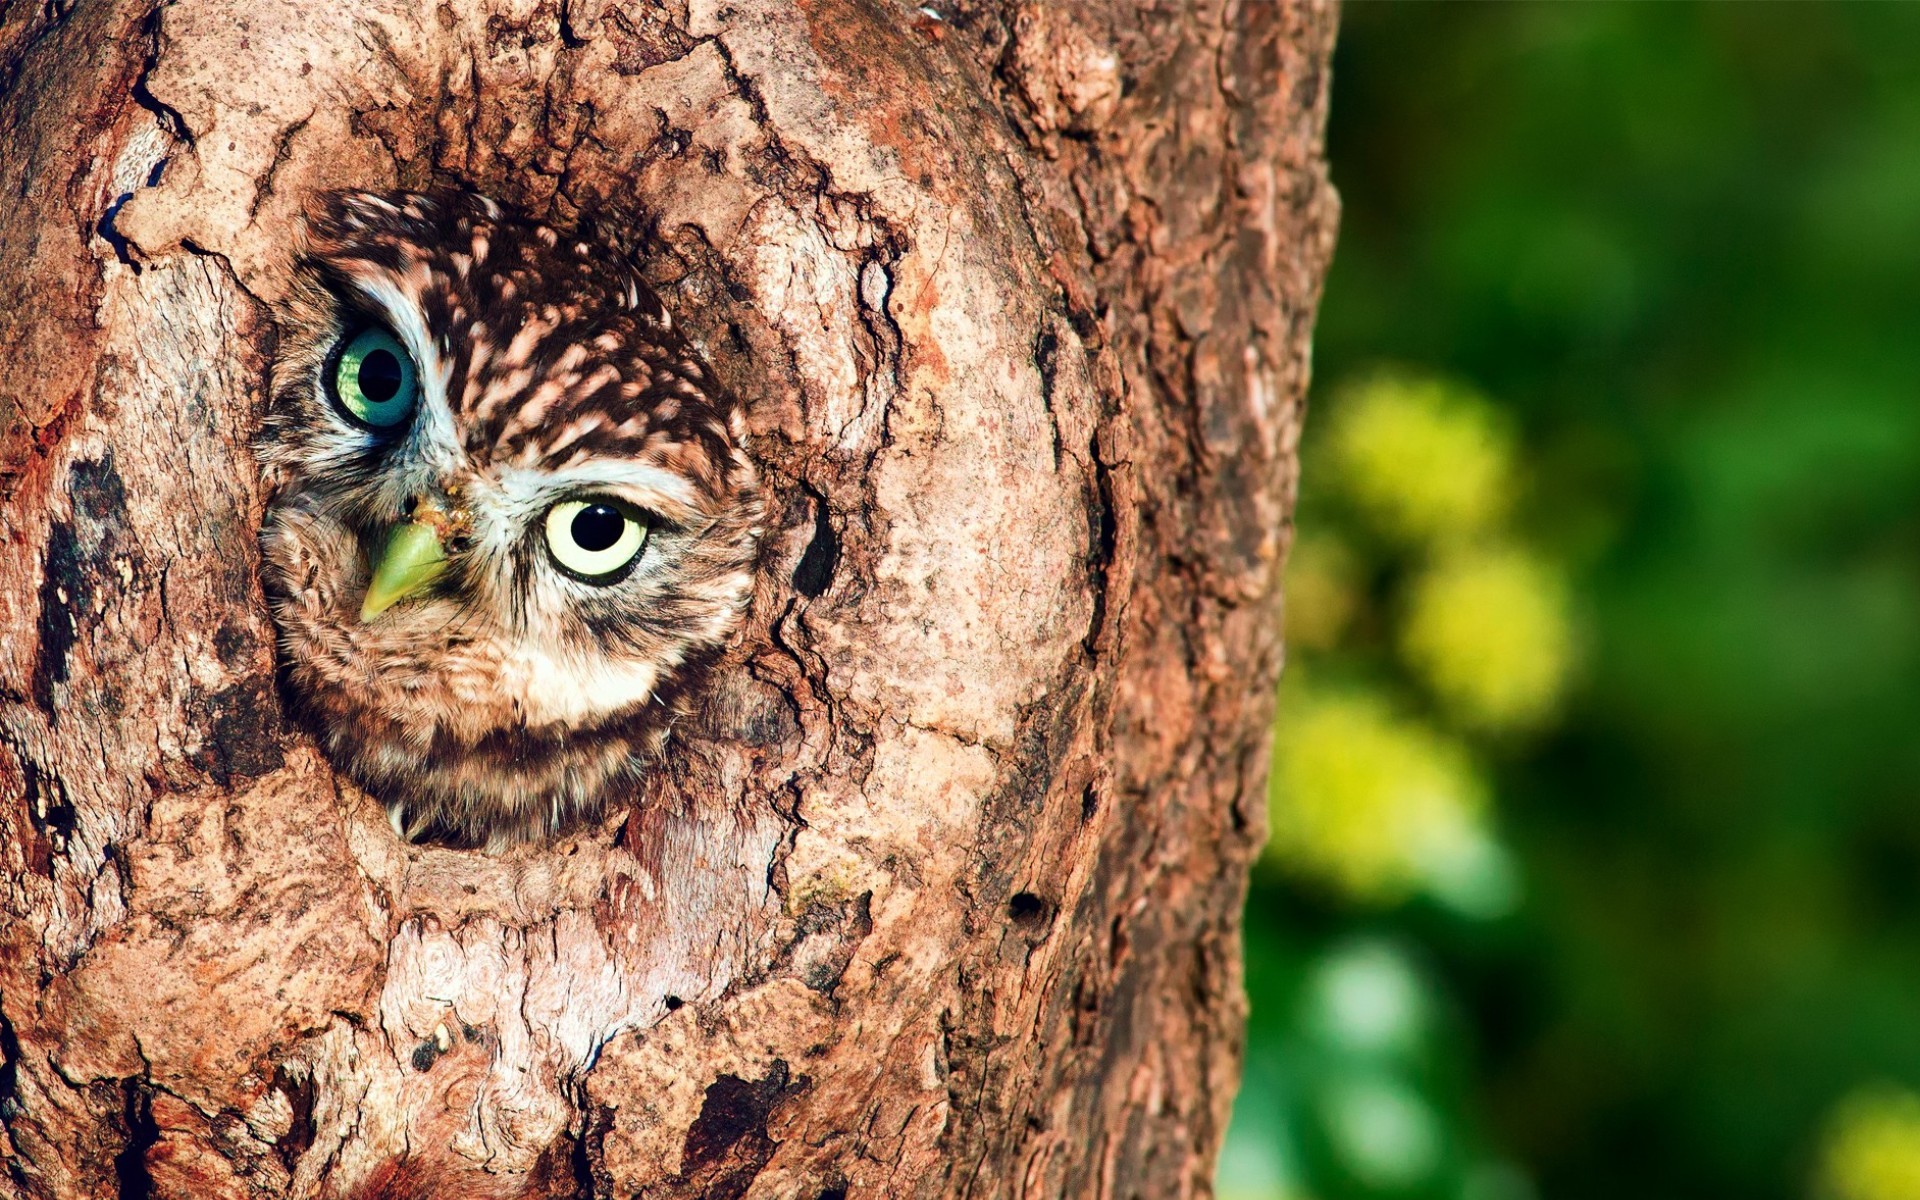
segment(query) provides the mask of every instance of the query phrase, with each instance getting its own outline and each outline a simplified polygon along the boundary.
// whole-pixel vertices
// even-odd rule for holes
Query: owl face
[[[286,685],[297,708],[343,770],[388,804],[403,835],[492,844],[539,836],[619,795],[632,781],[702,670],[732,635],[750,587],[760,511],[756,472],[743,451],[743,413],[679,334],[659,301],[612,246],[571,238],[474,194],[331,193],[309,214],[294,293],[286,306],[262,453],[273,493],[262,535],[266,589],[282,635]]]

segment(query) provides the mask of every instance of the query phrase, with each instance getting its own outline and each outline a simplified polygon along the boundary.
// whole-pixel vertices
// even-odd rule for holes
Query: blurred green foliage
[[[1819,1194],[1827,1200],[1902,1200],[1920,1194],[1920,1095],[1882,1084],[1865,1086],[1841,1104],[1831,1120],[1816,1178]]]
[[[1920,315],[1920,5],[1353,4],[1336,55],[1330,154],[1346,215],[1318,331],[1297,553],[1289,568],[1289,665],[1275,755],[1272,846],[1248,902],[1248,1078],[1219,1174],[1222,1200],[1663,1196],[1896,1200],[1920,1196],[1920,745],[1920,346],[1907,329]]]

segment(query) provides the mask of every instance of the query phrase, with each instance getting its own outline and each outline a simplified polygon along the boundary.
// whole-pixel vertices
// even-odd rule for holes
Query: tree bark
[[[1204,1197],[1237,1078],[1242,1022],[1238,927],[1247,870],[1262,836],[1267,732],[1278,665],[1277,572],[1287,538],[1311,319],[1335,224],[1320,143],[1334,14],[1326,4],[829,0],[478,0],[317,4],[291,0],[11,0],[0,17],[0,857],[0,1190],[28,1197]],[[629,223],[660,294],[751,411],[752,445],[773,493],[768,547],[742,649],[631,803],[601,825],[501,854],[407,845],[282,715],[255,547],[263,496],[252,456],[297,215],[316,189],[451,184],[480,189],[554,220]]]

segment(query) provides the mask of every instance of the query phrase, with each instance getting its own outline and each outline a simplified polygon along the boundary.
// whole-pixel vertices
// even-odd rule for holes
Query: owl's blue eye
[[[408,421],[417,402],[418,386],[415,364],[402,344],[389,331],[371,326],[355,335],[343,345],[332,368],[332,391],[343,411],[356,422],[377,430],[393,429]]]
[[[556,503],[548,512],[545,522],[545,534],[550,556],[563,571],[581,581],[598,584],[611,584],[624,576],[647,542],[648,527],[644,520],[625,505],[602,498],[587,498]]]

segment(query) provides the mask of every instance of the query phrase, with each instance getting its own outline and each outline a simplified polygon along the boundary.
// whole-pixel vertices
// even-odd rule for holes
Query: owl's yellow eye
[[[562,570],[586,583],[607,584],[617,581],[638,557],[647,539],[648,525],[627,507],[603,498],[587,498],[556,503],[548,512],[544,527],[550,555]]]
[[[342,409],[353,419],[373,429],[393,429],[408,420],[416,404],[418,388],[415,365],[405,348],[389,331],[371,326],[351,338],[339,351],[332,373],[333,391]]]

